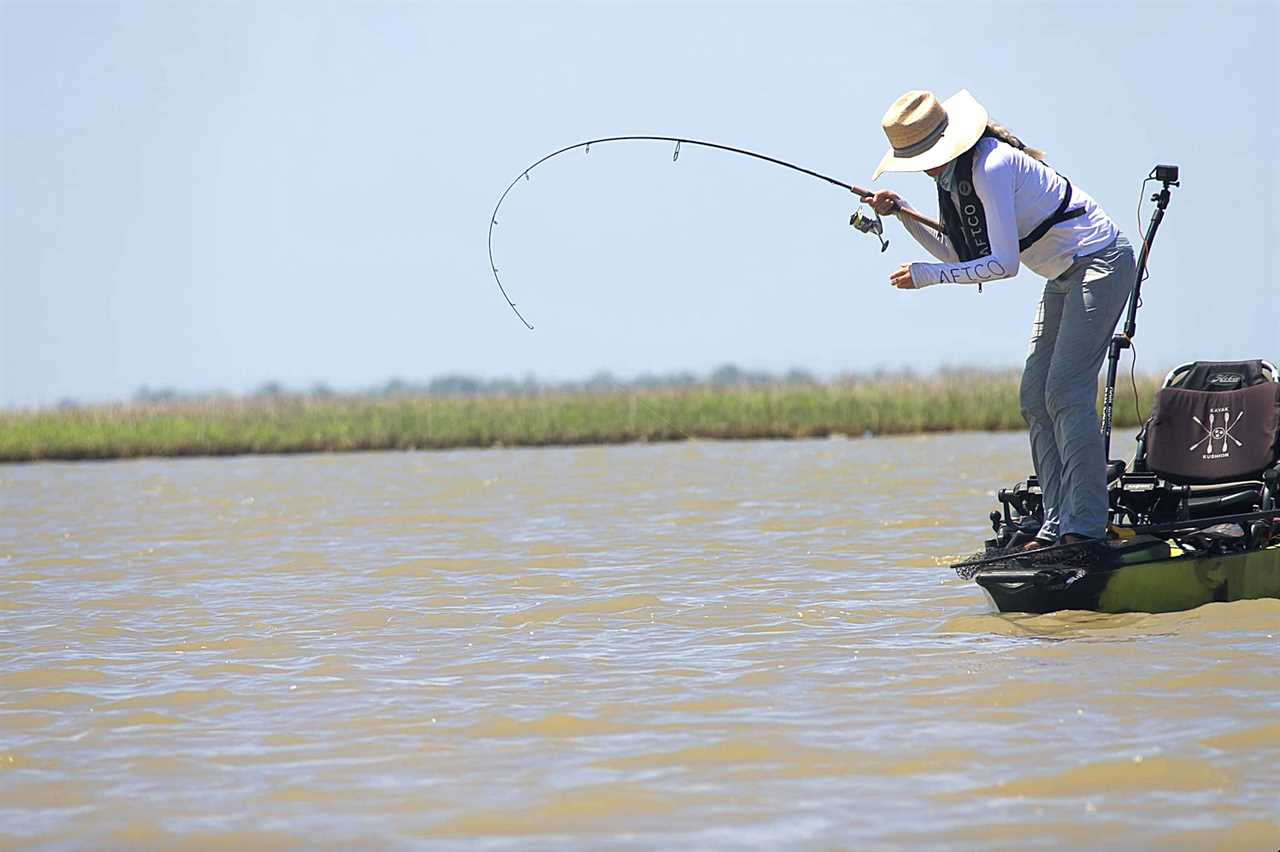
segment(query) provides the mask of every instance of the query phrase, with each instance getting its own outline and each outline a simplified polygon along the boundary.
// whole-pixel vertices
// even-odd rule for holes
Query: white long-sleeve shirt
[[[1046,279],[1056,278],[1070,267],[1076,258],[1106,248],[1118,235],[1117,227],[1090,195],[1072,183],[1069,211],[1084,206],[1085,214],[1057,224],[1024,252],[1019,253],[1019,240],[1056,212],[1068,183],[1056,172],[1018,149],[989,136],[976,143],[973,160],[973,184],[985,210],[991,254],[972,261],[961,262],[949,238],[905,216],[898,217],[912,237],[943,263],[911,263],[912,280],[918,287],[941,283],[976,284],[1015,276],[1021,262]],[[952,196],[959,205],[958,196],[953,190]]]

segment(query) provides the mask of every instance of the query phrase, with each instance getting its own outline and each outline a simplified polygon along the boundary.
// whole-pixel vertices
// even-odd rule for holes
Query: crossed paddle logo
[[[1221,441],[1221,448],[1218,453],[1229,456],[1228,439],[1238,447],[1243,446],[1242,442],[1235,438],[1231,433],[1241,420],[1244,412],[1239,412],[1232,421],[1229,410],[1223,410],[1221,424],[1214,423],[1219,412],[1211,409],[1207,425],[1196,416],[1192,416],[1193,421],[1204,431],[1204,435],[1195,443],[1189,447],[1189,451],[1193,451],[1204,445],[1207,454],[1214,455],[1214,443]]]

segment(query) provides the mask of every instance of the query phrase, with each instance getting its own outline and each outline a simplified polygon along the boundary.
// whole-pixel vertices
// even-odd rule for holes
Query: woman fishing
[[[893,103],[881,123],[892,147],[879,164],[874,177],[888,171],[923,171],[937,181],[943,235],[903,215],[897,217],[910,234],[941,262],[904,264],[890,276],[890,284],[901,289],[918,289],[942,283],[977,285],[1014,276],[1022,263],[1047,280],[1031,331],[1030,346],[1020,386],[1020,409],[1029,429],[1034,467],[1044,495],[1045,522],[1034,540],[1013,543],[1027,549],[1104,537],[1109,511],[1103,443],[1096,412],[1097,378],[1115,326],[1135,283],[1135,261],[1131,245],[1092,197],[1047,165],[1041,151],[1028,147],[1006,129],[990,121],[986,110],[965,90],[940,103],[930,91],[910,91]],[[882,216],[912,209],[895,193],[882,191],[863,198]]]

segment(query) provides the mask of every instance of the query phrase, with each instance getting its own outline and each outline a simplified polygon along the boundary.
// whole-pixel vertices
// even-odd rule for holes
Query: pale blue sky
[[[988,109],[1099,200],[1135,242],[1138,182],[1157,161],[1180,164],[1184,176],[1157,244],[1137,338],[1140,371],[1160,372],[1182,359],[1280,355],[1275,272],[1280,29],[1276,3],[1108,4],[562,5],[95,3],[71,5],[3,3],[0,182],[0,405],[127,398],[140,385],[243,391],[269,380],[346,389],[449,373],[560,378],[738,365],[777,370],[799,365],[825,374],[883,366],[1019,365],[1042,281],[1028,271],[979,295],[966,286],[898,293],[886,283],[897,263],[926,258],[893,222],[888,253],[846,226],[855,200],[832,187],[765,164],[707,151],[628,143],[552,160],[510,194],[496,238],[496,259],[511,293],[538,329],[525,331],[500,298],[486,264],[486,223],[496,196],[523,167],[550,150],[591,136],[630,133],[686,135],[754,149],[864,184],[885,147],[878,118],[904,89],[971,90]],[[936,206],[927,177],[890,175],[880,181],[928,210]]]

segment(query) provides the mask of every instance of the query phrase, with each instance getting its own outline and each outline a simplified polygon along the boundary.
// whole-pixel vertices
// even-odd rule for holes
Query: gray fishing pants
[[[1096,537],[1105,535],[1108,512],[1105,461],[1096,405],[1099,368],[1107,354],[1112,333],[1135,283],[1135,261],[1132,247],[1122,235],[1106,249],[1080,258],[1062,275],[1047,282],[1032,329],[1029,351],[1021,382],[1019,407],[1029,427],[1034,468],[1044,494],[1045,523],[1038,537],[1049,540],[1068,533]]]

